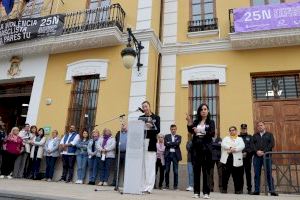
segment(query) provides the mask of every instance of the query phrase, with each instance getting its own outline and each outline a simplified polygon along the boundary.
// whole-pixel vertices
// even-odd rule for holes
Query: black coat
[[[220,161],[221,155],[221,145],[222,139],[219,137],[217,137],[214,142],[214,139],[212,142],[212,160],[216,161]]]
[[[255,133],[253,136],[253,146],[254,152],[258,152],[256,151],[260,150],[264,152],[267,152],[272,151],[273,148],[275,144],[273,134],[269,132],[265,132],[262,137],[261,137],[260,133]]]
[[[156,130],[147,130],[146,138],[150,139],[149,140],[149,142],[148,151],[152,151],[156,152],[157,150],[156,146],[157,140],[157,134],[160,133],[160,118],[159,116],[152,113],[150,116],[143,115],[139,117],[142,117],[140,118],[147,117],[151,117],[154,122],[154,123]]]
[[[242,152],[245,153],[247,153],[246,158],[250,158],[248,159],[252,158],[253,154],[253,136],[248,134],[249,133],[244,134],[240,133],[239,138],[240,136],[243,140],[245,144],[245,147]]]
[[[180,148],[181,140],[181,136],[179,135],[175,135],[175,140],[173,143],[172,140],[171,134],[167,134],[165,137],[164,141],[166,149],[165,147],[165,157],[168,157],[170,153],[170,148],[174,148],[175,149],[175,153],[176,155],[177,161],[181,161],[182,159],[181,151]]]

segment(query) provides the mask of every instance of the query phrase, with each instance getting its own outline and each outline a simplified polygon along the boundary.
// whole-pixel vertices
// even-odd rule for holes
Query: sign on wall
[[[37,38],[52,36],[57,36],[62,34],[63,32],[64,21],[65,15],[61,14],[55,14],[57,15],[44,16],[46,17],[31,18],[13,19],[0,22],[0,46],[6,44],[30,40]]]
[[[294,3],[288,3],[274,4],[263,6],[258,6],[247,8],[241,8],[233,10],[234,18],[234,24],[235,32],[248,32],[270,30],[275,29],[296,28],[300,28],[300,2],[296,2]]]

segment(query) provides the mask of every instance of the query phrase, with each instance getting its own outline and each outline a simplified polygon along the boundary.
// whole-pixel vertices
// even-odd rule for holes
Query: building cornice
[[[43,53],[50,54],[69,52],[77,51],[87,49],[98,48],[110,46],[126,45],[128,37],[126,33],[122,33],[117,27],[110,27],[97,30],[68,34],[60,36],[33,40],[5,45],[0,48],[0,59],[7,58],[16,55],[24,56],[25,55],[31,55]],[[178,54],[187,54],[207,52],[218,51],[228,51],[233,49],[229,40],[219,40],[207,41],[196,43],[186,43],[166,44],[162,44],[158,37],[152,29],[146,29],[144,30],[138,30],[134,31],[136,38],[141,41],[149,41],[153,46],[157,52],[163,55]]]

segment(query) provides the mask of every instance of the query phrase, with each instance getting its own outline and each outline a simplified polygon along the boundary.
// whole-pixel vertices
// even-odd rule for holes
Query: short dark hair
[[[265,124],[266,123],[262,120],[260,120],[255,124],[259,125],[257,124],[261,123]]]
[[[235,126],[230,126],[229,128],[229,132],[231,129],[237,130],[237,127]]]
[[[174,124],[172,124],[171,126],[170,124],[170,128],[178,127]]]

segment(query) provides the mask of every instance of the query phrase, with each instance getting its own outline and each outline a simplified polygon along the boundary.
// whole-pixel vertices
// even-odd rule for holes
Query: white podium
[[[124,188],[123,193],[130,194],[142,194],[142,190],[143,178],[144,178],[143,173],[144,173],[143,169],[144,161],[144,147],[145,143],[144,138],[144,130],[145,124],[143,121],[137,120],[135,121],[129,121],[128,126],[127,144],[126,149],[126,160],[125,165],[124,184]]]

